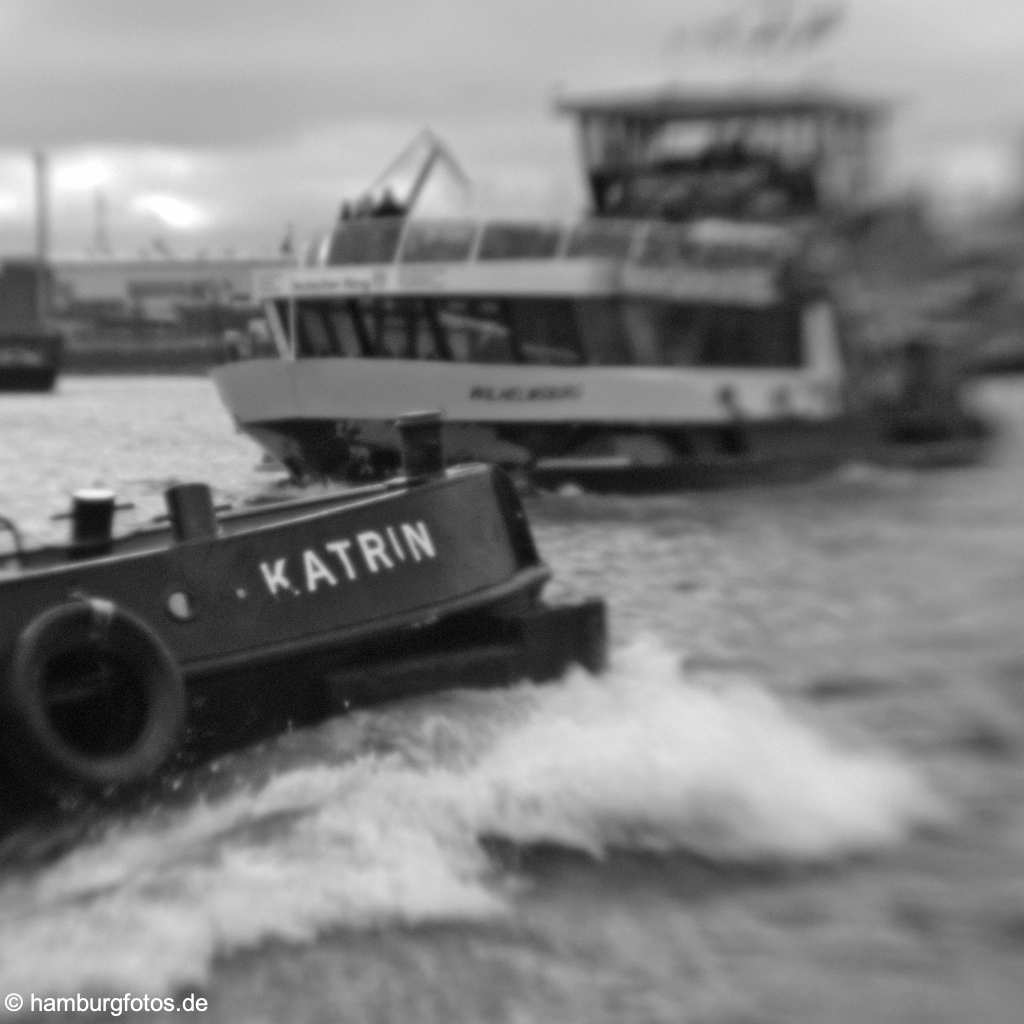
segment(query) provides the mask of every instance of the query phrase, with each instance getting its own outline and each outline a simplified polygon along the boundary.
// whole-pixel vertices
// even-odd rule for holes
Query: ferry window
[[[663,304],[645,301],[627,301],[623,309],[623,320],[629,345],[632,349],[635,363],[642,365],[660,365],[662,361],[661,340],[663,333]]]
[[[780,306],[762,310],[752,310],[747,314],[755,320],[759,341],[760,365],[798,367],[803,364],[803,353],[800,323],[796,310],[788,306]]]
[[[327,259],[328,265],[355,265],[393,262],[404,222],[399,218],[347,220],[335,230],[329,242]]]
[[[710,312],[702,350],[700,354],[700,364],[707,366],[745,366],[750,367],[801,366],[800,334],[798,321],[792,310],[786,307],[750,309],[716,309]]]
[[[663,304],[660,313],[660,320],[662,363],[671,366],[691,366],[697,363],[707,342],[710,316],[707,309],[699,306],[687,306],[675,304]]]
[[[378,354],[395,358],[408,358],[410,349],[409,320],[402,302],[395,300],[378,300],[375,304],[376,338]]]
[[[710,321],[702,349],[700,363],[705,366],[743,366],[756,365],[756,338],[751,337],[750,323],[740,312],[732,310],[716,310]]]
[[[485,260],[553,258],[557,252],[561,232],[557,225],[536,225],[489,223],[485,228],[479,251],[479,260]]]
[[[359,350],[361,354],[368,357],[376,355],[373,337],[371,329],[372,325],[371,315],[372,311],[370,300],[357,299],[347,300],[346,305],[354,330],[359,342]]]
[[[758,308],[738,308],[647,301],[627,303],[623,310],[623,321],[636,362],[645,365],[724,367],[777,367],[801,365],[799,325],[793,311],[786,307]]]
[[[706,339],[707,326],[705,310],[699,306],[660,302],[628,302],[625,308],[625,323],[637,362],[643,365],[691,366],[697,364]]]
[[[516,299],[510,302],[511,325],[523,362],[551,365],[577,365],[585,361],[573,316],[571,303],[567,300]]]
[[[492,299],[445,299],[437,302],[436,313],[438,322],[443,331],[450,358],[465,362],[511,363],[518,361],[513,346],[507,310],[503,301]]]
[[[317,358],[328,357],[335,354],[332,347],[330,335],[323,319],[322,310],[313,304],[301,304],[298,309],[298,345],[297,354],[302,357],[312,357]]]
[[[337,354],[348,357],[360,357],[364,351],[363,339],[359,332],[360,322],[353,317],[354,302],[336,302],[329,306],[328,315]]]
[[[605,299],[582,299],[575,303],[576,322],[579,336],[583,343],[587,362],[598,365],[627,365],[634,362],[633,355],[628,344],[622,309],[617,301]]]
[[[409,309],[411,320],[413,358],[450,360],[451,356],[444,330],[438,317],[436,306],[424,298],[409,302]]]
[[[440,262],[463,261],[469,258],[477,228],[474,221],[410,221],[402,247],[401,262]]]
[[[346,302],[350,321],[346,323],[343,309],[337,308],[338,333],[344,338],[345,354],[368,356],[375,358],[421,359],[450,359],[446,334],[437,312],[427,300],[416,298],[373,299],[361,298]]]
[[[699,247],[694,243],[688,230],[670,225],[658,225],[650,230],[644,239],[637,260],[640,265],[666,267],[682,262],[692,262],[699,261],[700,253]]]
[[[623,222],[607,221],[594,221],[580,224],[573,230],[566,252],[567,258],[599,258],[625,260],[629,254],[634,234],[637,229],[635,224]]]

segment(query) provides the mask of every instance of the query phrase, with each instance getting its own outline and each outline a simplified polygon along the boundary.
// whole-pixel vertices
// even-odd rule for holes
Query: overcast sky
[[[420,127],[430,126],[450,143],[487,205],[574,213],[583,201],[569,125],[550,112],[555,91],[663,84],[696,76],[695,56],[667,45],[674,34],[715,6],[708,0],[143,0],[0,0],[0,219],[3,250],[24,249],[31,239],[30,149],[44,146],[52,156],[55,248],[82,252],[91,241],[97,192],[104,195],[114,246],[130,254],[159,234],[178,252],[273,249],[290,221],[302,237],[332,217],[342,196],[358,191]],[[889,140],[889,170],[894,180],[919,179],[976,190],[1000,188],[1015,170],[1024,127],[1024,8],[1015,0],[849,0],[847,21],[811,63],[813,73],[839,85],[899,101]]]

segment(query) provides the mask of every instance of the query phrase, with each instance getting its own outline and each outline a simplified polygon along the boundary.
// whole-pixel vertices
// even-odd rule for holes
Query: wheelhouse
[[[556,110],[577,120],[580,156],[596,216],[657,216],[675,220],[712,215],[755,220],[851,212],[868,203],[876,186],[879,131],[887,110],[884,104],[818,89],[700,91],[673,88],[650,92],[561,99]]]

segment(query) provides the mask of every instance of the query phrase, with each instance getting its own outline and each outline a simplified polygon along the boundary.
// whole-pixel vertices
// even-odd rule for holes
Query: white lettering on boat
[[[259,570],[269,596],[276,598],[283,594],[314,594],[323,590],[336,588],[345,581],[356,582],[365,577],[392,572],[406,563],[411,565],[437,559],[437,548],[428,524],[422,519],[359,532],[354,538],[332,539],[304,549],[299,554],[259,562]]]
[[[348,550],[351,546],[351,541],[348,540],[332,541],[324,545],[326,549],[332,552],[338,559],[345,571],[347,578],[354,581],[357,577],[355,568],[348,554]]]
[[[307,591],[311,593],[316,591],[321,582],[325,582],[332,587],[337,585],[337,579],[327,566],[313,550],[305,550],[303,556]]]
[[[375,574],[379,571],[378,562],[382,563],[385,568],[390,569],[394,567],[385,550],[383,537],[375,531],[367,531],[357,534],[357,540],[367,566],[370,572]]]
[[[413,557],[417,563],[423,558],[436,559],[436,551],[426,523],[419,521],[415,524],[402,523],[402,533]]]
[[[280,558],[275,561],[272,566],[265,562],[260,563],[261,572],[265,583],[271,595],[275,597],[279,589],[286,592],[290,592],[294,589],[289,579],[285,573],[286,559]]]
[[[394,528],[389,525],[386,529],[386,533],[390,542],[391,548],[397,558],[401,561],[405,561],[406,555],[399,542],[397,537],[394,532]]]

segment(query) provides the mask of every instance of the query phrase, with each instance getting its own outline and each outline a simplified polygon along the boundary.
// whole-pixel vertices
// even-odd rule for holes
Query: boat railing
[[[304,263],[307,267],[439,263],[472,263],[505,260],[552,260],[601,259],[653,269],[696,264],[709,268],[777,265],[793,253],[793,237],[780,230],[716,222],[677,224],[655,221],[620,220],[597,218],[575,222],[486,219],[409,219],[398,217],[370,217],[339,222],[331,233],[308,247]]]

